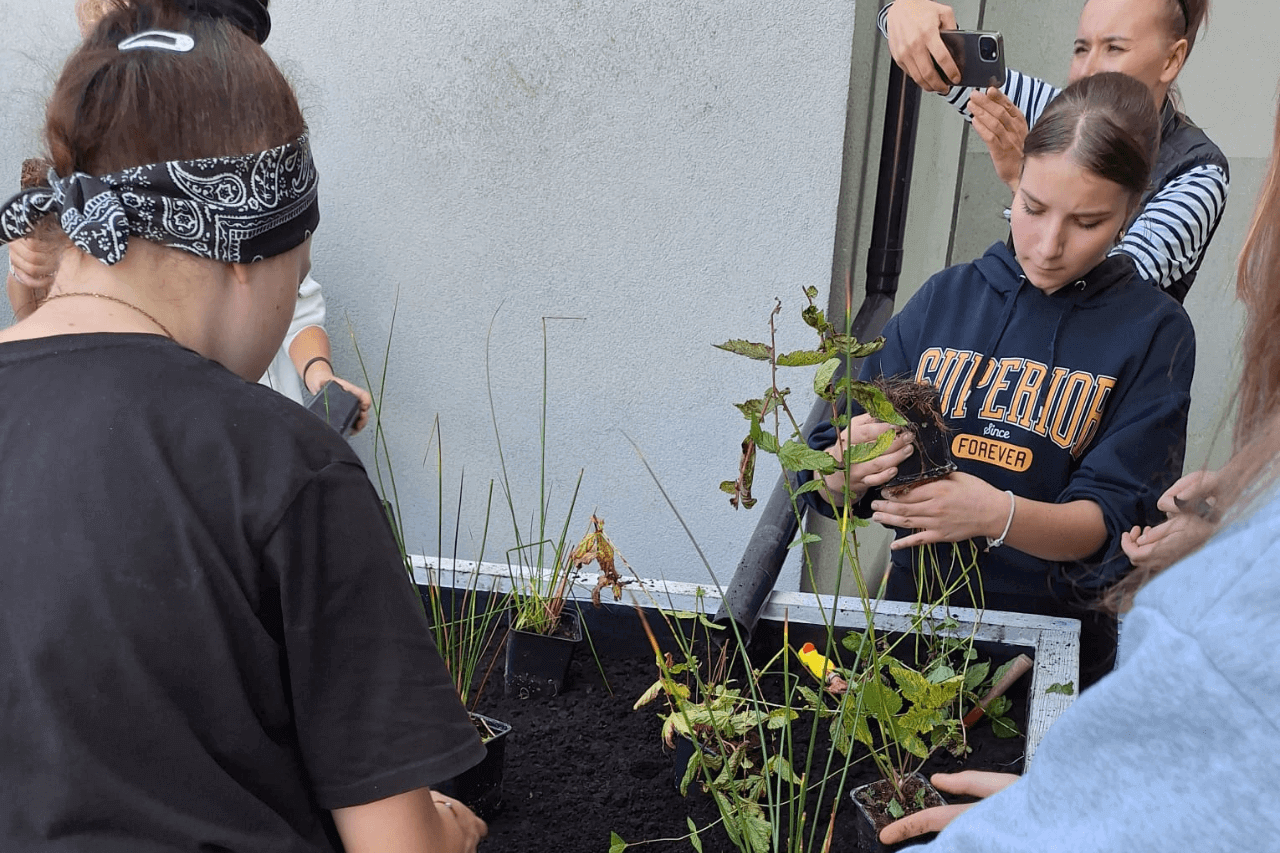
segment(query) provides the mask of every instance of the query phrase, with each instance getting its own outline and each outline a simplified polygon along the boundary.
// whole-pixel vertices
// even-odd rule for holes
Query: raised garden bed
[[[483,693],[475,710],[513,725],[506,742],[503,806],[490,816],[490,835],[482,851],[609,851],[612,832],[639,848],[664,851],[693,850],[688,841],[667,841],[641,846],[640,841],[685,837],[689,819],[702,828],[720,817],[711,798],[691,788],[688,797],[679,796],[672,779],[672,758],[661,749],[658,706],[633,711],[636,698],[658,678],[653,655],[630,605],[608,604],[596,610],[588,601],[595,574],[578,578],[574,593],[600,663],[599,669],[586,643],[575,656],[562,694],[530,700],[504,696],[500,675]],[[1024,651],[1037,659],[1034,673],[1009,694],[1014,701],[1013,719],[1026,736],[1025,753],[1030,758],[1049,723],[1071,702],[1071,696],[1045,692],[1048,685],[1069,681],[1078,655],[1078,626],[1072,621],[987,612],[978,630],[982,645],[998,660]],[[788,619],[793,646],[805,624],[833,623],[843,630],[863,627],[861,606],[802,593],[775,593],[766,606],[752,645],[780,645],[783,618]],[[1024,765],[1022,739],[998,739],[984,723],[970,730],[973,751],[963,763],[943,751],[929,760],[925,773],[969,768],[1020,771]],[[873,764],[863,761],[851,767],[836,820],[831,851],[859,851],[858,814],[846,792],[877,777]],[[642,581],[632,594],[638,602],[662,601],[664,609],[693,610],[697,603],[694,586]],[[880,630],[900,630],[909,623],[908,607],[897,603],[881,603],[875,620]],[[510,580],[505,566],[458,564],[458,572],[481,571],[481,588],[501,590]],[[710,853],[734,850],[719,827],[702,833],[702,849]],[[949,614],[968,627],[974,613],[956,608]],[[810,807],[825,827],[831,803],[815,806]],[[713,612],[718,602],[712,595],[701,606]]]

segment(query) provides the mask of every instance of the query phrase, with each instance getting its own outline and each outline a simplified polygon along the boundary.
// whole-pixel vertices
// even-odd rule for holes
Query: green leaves
[[[963,677],[953,676],[939,683],[931,682],[919,673],[901,666],[890,666],[890,672],[898,684],[904,698],[923,709],[932,710],[940,709],[948,705],[955,699],[963,685]]]
[[[771,853],[771,827],[757,806],[755,810],[749,809],[742,811],[739,815],[741,836],[747,843],[748,849],[755,853]]]
[[[899,819],[905,816],[905,811],[903,807],[896,798],[891,800],[886,808],[886,810],[892,818]]]
[[[1046,688],[1045,694],[1055,694],[1071,696],[1075,693],[1074,682],[1066,682],[1064,683],[1055,683]]]
[[[860,342],[854,337],[842,334],[836,334],[831,337],[826,347],[829,352],[851,360],[861,359],[881,349],[886,341],[882,336],[866,342]]]
[[[633,706],[633,710],[637,710],[653,701],[664,692],[664,681],[660,679],[648,688],[637,700]]]
[[[1002,695],[992,699],[986,706],[986,713],[992,717],[998,717],[1007,715],[1012,709],[1012,701],[1006,696]]]
[[[761,427],[761,422],[757,419],[753,418],[751,422],[750,431],[750,439],[755,442],[757,448],[765,452],[773,454],[777,454],[779,449],[777,438],[771,433],[764,431]]]
[[[855,653],[855,660],[862,661],[868,659],[875,653],[875,644],[873,639],[867,632],[851,631],[842,638],[841,643],[844,648]]]
[[[815,394],[826,399],[830,399],[827,395],[833,377],[842,362],[837,358],[832,358],[822,363],[815,375],[813,385]]]
[[[829,356],[825,351],[815,350],[800,350],[779,355],[776,360],[777,367],[797,367],[810,366],[822,364],[828,360]]]
[[[895,431],[887,430],[873,441],[860,443],[852,445],[845,451],[844,460],[844,466],[859,464],[876,458],[885,453],[896,437]]]
[[[628,844],[615,832],[611,832],[609,853],[621,853],[627,848]]]
[[[712,345],[717,348],[755,360],[770,361],[773,350],[767,345],[739,339],[734,339],[721,344]]]
[[[895,411],[882,391],[871,383],[856,380],[852,380],[847,383],[847,393],[869,414],[876,419],[891,424],[899,426],[907,426],[907,421]]]
[[[827,347],[815,350],[802,349],[787,353],[776,354],[776,359],[770,345],[738,339],[734,339],[721,344],[712,345],[717,348],[755,360],[769,362],[771,361],[779,367],[803,367],[821,364],[831,358],[831,349]]]
[[[805,323],[819,333],[820,337],[829,335],[833,332],[833,328],[827,320],[823,311],[813,305],[810,305],[802,310],[802,318]]]
[[[703,849],[702,842],[700,837],[698,828],[691,817],[687,817],[687,825],[690,831],[689,842],[697,853],[702,853]]]
[[[965,673],[964,684],[964,689],[971,692],[976,690],[986,679],[990,670],[990,661],[984,661],[968,668]]]
[[[903,706],[903,696],[881,681],[877,679],[869,682],[863,687],[861,692],[863,708],[868,716],[872,717],[883,723],[889,723],[893,721],[894,716],[900,712]]]
[[[813,450],[803,443],[793,439],[785,442],[780,449],[778,453],[779,460],[784,469],[791,471],[816,471],[824,475],[832,473],[837,470],[837,464],[832,456],[825,451]]]
[[[792,493],[793,496],[798,496],[810,492],[817,491],[825,486],[823,480],[819,478],[813,478],[800,485]]]
[[[819,535],[805,532],[799,536],[787,545],[788,549],[809,544],[820,542],[821,538]]]
[[[1017,737],[1019,733],[1015,724],[1008,717],[992,717],[991,720],[993,733],[1000,738],[1010,738]]]

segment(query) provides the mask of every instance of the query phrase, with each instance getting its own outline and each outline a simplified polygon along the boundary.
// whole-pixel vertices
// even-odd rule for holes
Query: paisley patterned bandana
[[[0,244],[29,235],[43,217],[56,214],[63,230],[77,247],[110,266],[124,258],[130,234],[217,261],[247,264],[289,251],[302,243],[315,229],[319,220],[317,176],[307,134],[286,145],[250,155],[169,162],[136,167],[98,177],[76,172],[63,179],[49,172],[50,186],[26,189],[0,206]]]

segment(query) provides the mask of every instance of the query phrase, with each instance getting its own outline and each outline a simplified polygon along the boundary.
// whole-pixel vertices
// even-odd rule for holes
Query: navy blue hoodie
[[[1054,564],[1004,546],[984,553],[979,542],[979,560],[985,592],[1001,597],[1070,600],[1093,593],[1119,578],[1130,566],[1120,549],[1120,532],[1163,520],[1156,500],[1181,474],[1195,352],[1193,325],[1174,299],[1138,280],[1126,256],[1108,257],[1082,279],[1047,295],[1028,282],[1008,246],[997,242],[977,261],[945,270],[932,277],[885,327],[886,346],[863,363],[862,379],[906,375],[939,387],[957,468],[1022,497],[1045,502],[1093,501],[1101,508],[1107,531],[1106,545],[1094,556],[1077,564]],[[810,436],[809,445],[820,449],[834,444],[835,428],[829,423]],[[895,576],[910,578],[911,550],[894,552]],[[1028,600],[1028,612],[1042,611]],[[812,504],[831,510],[820,498]]]

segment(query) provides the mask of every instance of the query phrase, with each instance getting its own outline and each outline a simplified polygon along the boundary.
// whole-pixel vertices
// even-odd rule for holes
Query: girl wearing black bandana
[[[460,803],[430,789],[482,759],[484,751],[436,651],[376,493],[347,443],[313,415],[256,383],[286,333],[318,220],[318,183],[305,124],[292,90],[258,43],[270,21],[258,3],[134,0],[104,18],[65,64],[47,112],[48,187],[29,188],[0,206],[0,243],[24,238],[44,222],[69,238],[52,293],[32,313],[0,335],[0,527],[6,534],[0,593],[0,849],[31,851],[474,851],[485,825]]]
[[[336,374],[331,359],[330,340],[325,330],[326,304],[319,283],[309,274],[298,288],[296,307],[283,344],[259,381],[301,404],[304,400],[304,388],[308,395],[316,394],[331,380],[359,399],[359,412],[349,434],[356,435],[367,423],[373,399],[368,390]],[[56,276],[59,259],[68,244],[63,234],[50,222],[35,233],[10,244],[10,273],[6,282],[10,304],[16,319],[22,319],[49,294],[49,288]],[[265,2],[231,0],[218,6],[241,29],[261,45],[271,30]],[[76,15],[82,35],[87,36],[106,13],[124,6],[129,0],[77,0]],[[31,159],[23,165],[23,186],[43,184],[48,165],[44,160]]]

